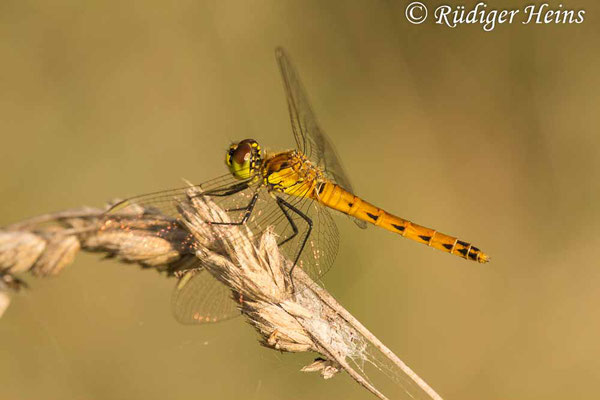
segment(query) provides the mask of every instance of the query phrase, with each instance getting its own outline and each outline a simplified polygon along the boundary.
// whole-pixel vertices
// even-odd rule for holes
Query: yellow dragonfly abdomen
[[[404,237],[457,256],[482,263],[489,262],[489,256],[476,247],[469,243],[456,238],[419,225],[391,214],[367,202],[345,190],[337,184],[325,181],[320,184],[319,188],[315,192],[315,197],[321,204],[363,221],[367,222],[398,234]]]

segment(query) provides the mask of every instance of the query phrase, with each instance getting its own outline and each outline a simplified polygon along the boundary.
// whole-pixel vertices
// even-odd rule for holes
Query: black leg
[[[244,190],[248,188],[249,186],[247,182],[241,182],[224,189],[220,189],[212,191],[201,192],[196,196],[202,196],[223,197],[228,196],[239,192]]]
[[[291,236],[282,241],[279,245],[280,246],[284,244],[295,237],[298,233],[298,229],[296,225],[286,209],[283,207],[286,207],[290,210],[294,212],[303,219],[305,220],[308,226],[305,237],[303,239],[296,256],[293,264],[289,272],[290,280],[292,285],[292,289],[295,290],[293,279],[293,271],[298,262],[304,248],[307,242],[313,227],[313,223],[311,219],[297,208],[280,197],[277,197],[277,203],[280,208],[288,220],[294,232]]]
[[[285,239],[278,243],[278,247],[280,247],[289,241],[296,237],[299,232],[297,227],[295,223],[284,207],[290,204],[286,202],[282,199],[278,197],[277,198],[277,203],[283,213],[288,221],[293,230],[293,234]],[[284,206],[284,202],[286,203]]]
[[[198,196],[219,197],[224,197],[232,195],[240,192],[248,188],[249,186],[248,182],[241,182],[224,189],[217,189],[213,191],[209,191],[203,192],[198,194]],[[210,222],[211,224],[218,225],[242,225],[246,223],[252,212],[257,200],[258,196],[258,190],[253,196],[247,206],[237,208],[225,209],[224,211],[228,212],[233,211],[239,211],[246,210],[246,212],[242,218],[242,220],[237,222]]]
[[[216,225],[244,225],[249,218],[256,204],[259,195],[259,191],[256,191],[247,206],[239,208],[225,210],[228,211],[240,211],[245,210],[244,215],[240,221],[234,222],[210,222],[211,224]]]

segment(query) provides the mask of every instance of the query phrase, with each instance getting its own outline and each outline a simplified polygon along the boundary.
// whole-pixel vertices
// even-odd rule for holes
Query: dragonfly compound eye
[[[226,162],[231,172],[236,178],[243,179],[247,179],[254,175],[261,162],[260,147],[257,142],[251,139],[246,139],[231,146],[226,156]]]

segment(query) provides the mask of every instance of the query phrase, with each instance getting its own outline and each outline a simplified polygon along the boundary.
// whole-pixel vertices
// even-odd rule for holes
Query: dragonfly
[[[296,145],[295,149],[277,152],[267,152],[255,139],[245,139],[231,145],[224,156],[229,171],[222,176],[195,186],[215,204],[224,209],[231,215],[230,222],[207,221],[214,224],[246,225],[257,238],[268,228],[273,229],[279,239],[278,247],[293,263],[289,273],[296,267],[301,268],[313,279],[319,280],[332,266],[339,246],[338,231],[330,210],[349,215],[359,228],[366,228],[368,223],[377,226],[419,243],[468,260],[484,263],[489,261],[489,256],[470,243],[417,224],[383,210],[355,195],[352,185],[330,140],[320,128],[298,74],[284,49],[276,47],[275,54],[284,85],[292,131]],[[231,292],[207,272],[200,272],[192,275],[175,288],[172,301],[174,316],[182,323],[197,323],[216,322],[239,314],[239,309],[231,299]],[[109,210],[108,214],[137,209],[150,209],[172,218],[176,224],[180,216],[176,204],[188,195],[190,186],[183,188],[159,192],[133,197],[118,203]],[[191,235],[181,241],[183,252],[195,254],[194,240]]]

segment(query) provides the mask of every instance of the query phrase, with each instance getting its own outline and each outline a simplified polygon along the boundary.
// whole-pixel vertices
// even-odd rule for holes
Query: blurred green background
[[[478,25],[452,29],[433,24],[410,25],[403,14],[407,1],[353,2],[212,2],[196,1],[155,2],[3,0],[0,4],[0,226],[46,212],[86,205],[101,206],[109,199],[180,186],[182,177],[197,183],[224,173],[224,152],[231,141],[252,137],[274,150],[293,146],[283,90],[273,53],[275,45],[285,46],[299,71],[322,126],[336,145],[359,195],[395,214],[473,242],[492,256],[492,264],[469,263],[372,227],[362,232],[344,217],[337,218],[342,238],[339,255],[325,282],[332,294],[446,399],[587,399],[600,397],[599,288],[600,112],[599,3],[591,1],[564,0],[565,8],[586,9],[586,20],[582,25],[503,25],[486,34]],[[370,398],[345,375],[327,381],[298,371],[313,355],[281,354],[258,346],[256,333],[241,318],[211,326],[189,327],[178,324],[170,314],[170,292],[174,282],[149,271],[83,254],[56,279],[28,279],[32,289],[15,297],[0,323],[0,385],[3,399],[283,399]],[[495,2],[488,8],[523,8],[527,2]]]

